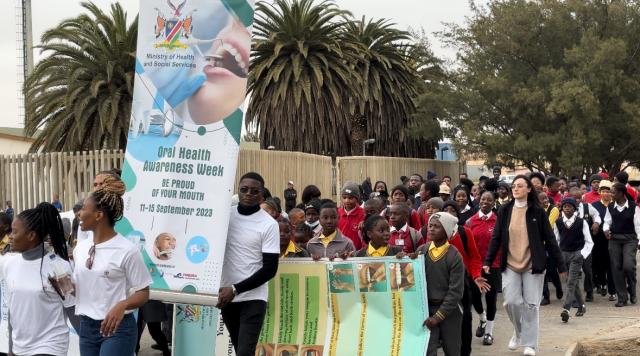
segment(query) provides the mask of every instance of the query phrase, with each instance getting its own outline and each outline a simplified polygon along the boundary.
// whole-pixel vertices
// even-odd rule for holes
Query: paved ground
[[[596,295],[593,303],[587,303],[587,314],[582,317],[574,317],[575,309],[572,310],[572,316],[567,324],[562,323],[560,316],[562,308],[561,302],[552,297],[551,304],[541,307],[540,322],[540,347],[538,355],[551,356],[559,356],[564,355],[567,349],[574,343],[580,340],[595,338],[601,336],[615,336],[614,332],[635,324],[640,324],[640,304],[619,308],[614,307],[614,302],[608,301],[608,297]],[[494,346],[483,346],[481,339],[474,337],[472,354],[482,356],[521,355],[523,350],[511,351],[507,348],[507,344],[512,334],[513,330],[501,304],[502,300],[500,294],[498,312],[494,329]],[[160,351],[153,350],[149,347],[153,342],[146,330],[142,342],[140,356],[154,356],[161,355]],[[473,333],[477,325],[477,315],[474,315]],[[636,351],[627,355],[640,355],[640,345]],[[550,283],[551,295],[556,295]]]

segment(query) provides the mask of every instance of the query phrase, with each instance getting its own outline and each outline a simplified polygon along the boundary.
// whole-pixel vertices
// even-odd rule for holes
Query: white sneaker
[[[520,339],[518,338],[514,330],[512,337],[509,342],[508,347],[511,350],[516,350],[520,345]]]
[[[535,349],[534,349],[530,347],[524,347],[523,351],[523,355],[528,356],[535,356],[536,354]]]

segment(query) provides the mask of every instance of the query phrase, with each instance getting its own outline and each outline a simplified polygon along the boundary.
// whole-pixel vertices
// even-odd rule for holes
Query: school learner
[[[319,220],[322,228],[322,233],[317,237],[312,238],[307,244],[307,251],[314,259],[325,258],[331,259],[348,255],[355,251],[353,243],[351,240],[343,236],[341,232],[337,229],[338,219],[338,210],[334,203],[324,203],[320,209],[320,216]]]
[[[637,303],[636,289],[636,252],[638,248],[638,236],[640,236],[640,209],[632,199],[623,183],[617,182],[612,185],[613,201],[607,208],[604,221],[603,230],[609,242],[608,246],[613,277],[618,299],[615,307],[625,307],[629,301],[633,304]]]
[[[429,313],[429,318],[425,320],[424,324],[430,331],[430,337],[428,345],[427,356],[436,356],[438,347],[442,345],[445,355],[450,356],[460,356],[462,314],[460,308],[460,303],[462,299],[464,290],[465,272],[462,258],[457,249],[451,247],[448,241],[453,235],[457,228],[457,218],[447,213],[439,212],[431,215],[428,225],[431,241],[419,248],[418,253],[425,255],[425,273],[427,284],[427,289]]]
[[[398,248],[406,253],[414,253],[417,249],[419,240],[422,238],[419,232],[408,225],[408,219],[410,211],[410,208],[404,204],[396,204],[389,206],[390,215],[389,220],[389,224],[391,225],[390,238],[388,242],[390,246]]]
[[[424,182],[421,186],[420,191],[420,199],[421,203],[418,209],[418,213],[422,226],[426,226],[428,222],[429,217],[426,211],[426,204],[430,199],[438,197],[439,189],[438,183],[432,180]]]
[[[525,175],[517,175],[511,184],[514,200],[498,210],[496,223],[483,268],[485,273],[490,273],[492,264],[499,252],[500,268],[502,275],[502,290],[505,309],[514,328],[514,333],[508,344],[509,349],[514,350],[524,346],[523,354],[527,356],[535,356],[538,345],[539,321],[539,309],[546,266],[546,254],[553,256],[558,263],[558,272],[564,275],[566,271],[563,258],[545,212],[540,206],[531,182]]]
[[[402,186],[397,186],[392,189],[391,194],[391,203],[403,203],[408,204],[410,195],[409,191],[406,187]],[[418,213],[415,209],[411,208],[411,212],[409,220],[409,226],[410,226],[417,230],[420,230],[422,226]],[[387,207],[384,212],[387,217],[389,212]]]
[[[264,180],[260,174],[250,171],[241,177],[239,183],[239,205],[231,210],[221,279],[217,307],[221,310],[221,314],[230,336],[236,355],[250,355],[254,354],[266,312],[268,295],[268,282],[277,274],[279,254],[279,231],[278,224],[270,215],[260,208],[260,202],[263,198],[264,190]]]
[[[605,236],[603,229],[599,229],[594,238],[594,247],[592,252],[593,258],[593,266],[592,264],[594,283],[598,292],[603,296],[609,295],[609,301],[616,301],[616,293],[612,275],[608,249],[609,240]],[[607,207],[612,201],[611,189],[612,183],[608,180],[602,180],[599,185],[599,192],[600,200],[592,203],[592,205],[598,212],[600,217],[603,222],[606,214]]]
[[[295,228],[294,235],[296,243],[297,244],[302,247],[306,247],[306,246],[308,242],[313,236],[313,232],[309,226],[307,224],[303,223],[299,223]]]
[[[338,223],[338,228],[343,235],[351,240],[356,250],[363,248],[364,244],[359,234],[361,225],[364,221],[365,217],[364,209],[360,205],[360,189],[356,183],[350,182],[346,182],[341,191],[341,201],[342,205],[338,210],[338,214],[339,218]]]
[[[592,237],[595,236],[600,229],[600,225],[602,224],[602,220],[597,210],[590,204],[583,201],[583,195],[581,190],[574,188],[569,190],[569,195],[575,199],[577,204],[577,209],[576,214],[586,222],[590,229]],[[593,302],[593,290],[594,288],[593,281],[592,262],[593,258],[591,254],[583,260],[584,286],[584,290],[586,294],[585,299],[586,302]]]
[[[385,218],[379,215],[373,215],[368,217],[363,226],[363,234],[369,242],[366,246],[358,251],[353,255],[356,257],[378,257],[395,256],[402,251],[402,248],[396,247],[389,244],[390,234],[389,226]]]
[[[476,209],[471,206],[470,196],[469,191],[465,186],[461,185],[455,187],[453,194],[454,199],[458,207],[459,211],[459,225],[464,225],[468,219],[476,213]]]
[[[475,335],[479,337],[483,338],[483,345],[492,345],[494,340],[493,335],[493,330],[497,306],[497,294],[501,287],[501,282],[499,264],[497,257],[493,262],[489,273],[483,272],[482,276],[486,279],[490,287],[489,291],[484,293],[486,309],[483,307],[482,298],[482,293],[477,286],[471,286],[472,298],[472,303],[479,316],[480,322]],[[466,224],[471,230],[475,240],[480,256],[483,261],[486,257],[489,245],[497,219],[496,213],[492,212],[495,205],[495,197],[493,192],[485,191],[480,195],[479,204],[480,208],[478,212],[468,220]]]
[[[124,202],[122,196],[125,191],[124,183],[114,176],[109,175],[104,178],[100,187],[84,200],[80,216],[82,231],[92,231],[93,238],[79,241],[73,252],[75,264],[74,274],[76,286],[76,314],[80,316],[80,351],[83,356],[114,355],[133,354],[137,341],[137,325],[132,313],[149,300],[149,286],[152,280],[137,246],[114,230],[115,223],[123,217]]]
[[[562,195],[560,192],[560,180],[554,176],[550,176],[546,178],[545,184],[547,189],[547,194],[554,205],[559,205],[562,199]]]
[[[430,199],[424,204],[425,210],[425,216],[430,216],[438,212],[442,211],[444,205],[444,201],[439,197],[435,197]],[[428,224],[425,224],[421,230],[420,230],[422,238],[418,243],[418,247],[424,244],[429,240],[428,235]]]
[[[277,220],[279,228],[279,238],[280,254],[280,258],[297,258],[310,257],[307,251],[298,244],[295,239],[295,235],[293,231],[292,227],[288,219],[281,216]]]
[[[591,204],[600,200],[599,187],[600,183],[603,179],[601,175],[597,174],[592,174],[589,180],[591,188],[591,191],[585,194],[583,198],[584,202]]]
[[[322,231],[322,228],[319,221],[320,205],[321,207],[320,201],[316,199],[312,200],[304,206],[305,218],[305,224],[311,228],[313,232],[313,237],[316,237],[320,235]]]
[[[568,275],[566,296],[561,314],[561,318],[564,323],[568,322],[572,305],[576,302],[578,306],[578,310],[575,315],[578,317],[585,315],[586,309],[580,288],[580,281],[582,274],[583,261],[589,256],[593,247],[590,230],[586,221],[575,213],[579,204],[573,197],[563,198],[561,205],[563,213],[562,218],[557,220],[554,229],[554,233],[561,249],[563,257],[568,268]]]
[[[557,300],[561,300],[563,297],[562,283],[556,269],[557,263],[553,257],[548,255],[547,258],[547,269],[546,269],[543,287],[543,297],[540,304],[542,306],[550,304],[550,292],[547,283],[552,282],[555,288]],[[541,191],[536,194],[540,203],[540,204],[545,211],[550,225],[552,227],[554,226],[556,221],[560,215],[559,209],[552,204],[551,204],[549,196],[545,192]]]
[[[511,190],[509,184],[503,181],[500,181],[497,190],[498,198],[496,201],[496,207],[498,208],[503,205],[505,205],[509,202],[511,201]]]
[[[363,208],[365,213],[365,216],[380,215],[381,215],[384,209],[385,209],[385,205],[381,198],[379,197],[372,197],[363,204]]]
[[[67,355],[69,339],[69,328],[66,322],[66,317],[71,317],[75,325],[74,308],[75,300],[68,287],[72,286],[71,277],[72,271],[68,259],[61,219],[56,208],[48,203],[41,203],[36,208],[23,211],[12,221],[11,250],[18,255],[6,255],[1,258],[0,275],[6,283],[6,302],[9,310],[10,338],[10,354],[19,355]],[[57,272],[61,276],[66,273],[66,281],[59,282],[48,278]],[[44,245],[48,237],[54,252],[48,252]]]
[[[476,285],[482,292],[487,292],[490,288],[486,281],[482,276],[482,263],[473,234],[468,227],[459,225],[453,236],[449,239],[449,243],[457,248],[463,259],[466,271],[465,278],[465,285],[463,297],[461,303],[463,315],[461,332],[462,332],[460,355],[465,356],[471,355],[472,350],[471,346],[472,342],[472,310],[471,312],[472,298],[471,291],[472,285]],[[454,201],[449,201],[444,204],[443,211],[457,218],[459,217],[459,213],[457,205]]]

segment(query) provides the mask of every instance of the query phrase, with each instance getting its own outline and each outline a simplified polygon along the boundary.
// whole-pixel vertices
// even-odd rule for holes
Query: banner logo
[[[158,12],[154,29],[156,38],[161,38],[161,42],[155,44],[155,48],[165,48],[169,50],[173,50],[179,48],[184,49],[188,47],[188,46],[179,40],[183,37],[187,40],[193,31],[192,19],[192,15],[195,9],[191,11],[188,15],[182,17],[182,11],[187,1],[185,0],[176,7],[170,0],[166,0],[168,5],[172,11],[172,16],[168,18],[157,8],[154,9]]]

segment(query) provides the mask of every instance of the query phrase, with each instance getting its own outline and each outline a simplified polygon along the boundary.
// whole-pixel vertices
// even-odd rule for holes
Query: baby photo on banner
[[[146,264],[153,277],[152,289],[212,295],[218,292],[225,247],[237,162],[249,63],[253,2],[244,0],[141,0],[140,5],[133,104],[122,178],[126,182],[125,217],[117,226],[119,232],[139,245]]]

